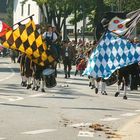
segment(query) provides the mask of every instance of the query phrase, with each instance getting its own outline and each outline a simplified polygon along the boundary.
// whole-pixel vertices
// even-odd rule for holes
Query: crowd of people
[[[20,68],[22,80],[21,85],[27,88],[28,89],[32,88],[32,90],[38,91],[40,87],[42,92],[45,92],[45,86],[46,84],[42,74],[43,70],[44,70],[49,67],[55,69],[54,74],[56,78],[57,76],[57,65],[59,63],[63,63],[64,67],[64,78],[69,78],[71,77],[71,73],[72,65],[75,65],[75,71],[74,75],[77,76],[78,73],[80,76],[84,76],[82,74],[86,67],[90,55],[97,45],[97,42],[95,41],[84,42],[80,39],[79,38],[78,42],[67,40],[62,41],[62,39],[61,35],[57,32],[55,27],[49,26],[48,25],[48,29],[43,34],[43,38],[45,42],[46,40],[47,47],[51,49],[53,53],[53,57],[54,57],[57,63],[57,64],[53,65],[47,65],[43,67],[38,65],[33,62],[24,54],[20,54],[18,60],[20,64]],[[140,85],[140,64],[136,63],[138,64],[133,64],[127,67],[128,68],[123,68],[119,70],[115,73],[116,77],[115,81],[116,80],[118,79],[118,88],[116,93],[115,96],[119,95],[121,89],[125,91],[125,94],[129,85],[130,86],[130,90],[137,90]],[[89,87],[91,87],[91,89],[95,89],[95,91],[96,95],[99,91],[99,85],[101,82],[101,94],[106,95],[107,95],[106,86],[109,80],[105,80],[101,78],[95,79],[93,77],[89,76]],[[138,42],[138,38],[134,38],[134,43]],[[13,56],[13,54],[11,51],[11,56]],[[11,57],[11,60],[13,60],[13,57]],[[122,89],[120,86],[122,83]],[[51,84],[50,82],[50,86],[51,88]],[[14,61],[15,63],[15,58]]]

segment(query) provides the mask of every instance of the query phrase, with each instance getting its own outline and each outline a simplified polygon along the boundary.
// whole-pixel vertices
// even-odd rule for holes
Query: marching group
[[[47,31],[43,33],[43,38],[46,42],[47,46],[51,48],[54,54],[55,59],[57,63],[57,64],[62,62],[64,65],[64,70],[65,78],[70,78],[71,74],[72,65],[75,65],[75,71],[74,75],[76,76],[79,73],[81,77],[82,76],[84,76],[82,74],[86,67],[89,58],[92,51],[96,46],[97,45],[96,41],[91,42],[83,42],[80,38],[77,43],[74,41],[64,40],[66,41],[61,41],[61,35],[56,32],[56,28],[55,27],[49,26]],[[128,99],[127,98],[126,94],[128,86],[130,86],[130,90],[137,90],[140,85],[140,64],[136,63],[126,67],[119,69],[113,76],[115,75],[115,79],[114,77],[107,80],[101,78],[95,79],[93,77],[89,76],[89,86],[92,89],[96,88],[95,89],[95,93],[97,94],[99,90],[99,85],[101,81],[101,92],[103,95],[107,95],[106,89],[106,85],[107,85],[109,81],[114,82],[113,80],[119,81],[118,82],[118,87],[117,91],[115,95],[117,97],[120,93],[120,89],[124,90],[124,99]],[[57,77],[57,65],[41,66],[38,65],[34,63],[24,54],[20,54],[18,58],[18,62],[20,63],[20,68],[22,79],[21,85],[27,88],[28,89],[32,88],[32,90],[38,91],[40,87],[42,92],[45,92],[45,87],[46,83],[45,79],[42,74],[43,70],[44,70],[49,67],[55,69],[54,73],[54,77]],[[52,87],[56,85],[56,82],[54,78],[48,81],[47,82],[49,83],[49,87]],[[138,38],[134,38],[134,43],[138,42]],[[120,87],[121,85],[122,83],[122,88]]]

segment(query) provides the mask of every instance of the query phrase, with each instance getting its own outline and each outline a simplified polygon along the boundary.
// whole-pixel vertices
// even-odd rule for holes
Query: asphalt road
[[[46,93],[36,92],[37,91],[28,90],[20,86],[21,80],[19,72],[19,64],[11,64],[9,58],[0,58],[0,124],[0,140],[94,140],[106,140],[110,138],[116,138],[120,139],[126,136],[119,135],[119,130],[125,125],[140,115],[140,91],[134,91],[128,94],[128,100],[123,100],[122,95],[116,98],[114,96],[116,89],[116,85],[111,86],[107,87],[107,91],[108,95],[101,95],[100,92],[96,95],[94,91],[88,87],[88,81],[87,77],[74,76],[72,75],[70,79],[64,79],[63,69],[59,67],[59,72],[57,80],[57,85],[55,88],[49,89],[46,88]]]

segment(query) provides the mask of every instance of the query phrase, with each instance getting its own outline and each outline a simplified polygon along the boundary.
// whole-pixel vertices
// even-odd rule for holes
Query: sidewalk
[[[121,140],[119,139],[124,140],[140,140],[140,116],[136,117],[138,118],[135,118],[127,124],[118,132],[121,136],[121,138],[117,139],[119,138],[114,138],[111,140]]]

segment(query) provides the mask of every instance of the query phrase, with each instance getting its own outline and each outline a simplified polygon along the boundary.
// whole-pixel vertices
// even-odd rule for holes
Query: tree
[[[6,11],[6,0],[1,0],[0,3],[0,12],[5,13]]]
[[[68,16],[69,15],[72,13],[72,4],[70,0],[32,0],[38,3],[36,4],[40,5],[39,6],[43,15],[45,20],[44,22],[48,22],[46,23],[51,24],[53,23],[56,27],[59,32],[60,32],[62,28],[65,23],[66,19]],[[27,2],[29,0],[24,0],[23,3],[23,4]],[[46,15],[47,13],[47,17]]]
[[[13,0],[12,1],[10,0],[7,4],[7,8],[6,12],[7,11],[6,21],[11,27],[13,24]]]
[[[138,0],[132,0],[134,1],[130,0],[104,0],[105,4],[113,8],[110,8],[114,11],[121,11],[130,12],[140,8],[140,1]]]

